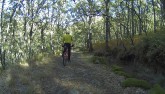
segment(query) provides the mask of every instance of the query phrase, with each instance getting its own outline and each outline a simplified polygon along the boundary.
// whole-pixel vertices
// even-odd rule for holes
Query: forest
[[[11,66],[16,65],[21,63],[19,62],[30,62],[39,60],[47,55],[57,56],[61,55],[62,49],[62,35],[69,31],[73,38],[73,44],[75,45],[72,50],[75,52],[80,52],[85,53],[92,54],[92,62],[95,64],[105,64],[110,66],[113,64],[118,64],[122,66],[127,66],[134,65],[136,69],[138,65],[139,66],[144,66],[154,71],[154,73],[159,73],[165,77],[165,0],[1,0],[0,3],[0,60],[1,64],[0,65],[1,71],[9,69]],[[161,86],[165,88],[165,80],[161,80],[162,84]],[[159,94],[157,93],[151,93],[154,94]]]

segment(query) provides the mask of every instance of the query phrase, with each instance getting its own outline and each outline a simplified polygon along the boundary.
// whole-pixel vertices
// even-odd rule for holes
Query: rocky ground
[[[91,56],[87,54],[77,53],[73,53],[71,62],[67,64],[68,65],[64,67],[62,64],[62,59],[61,57],[57,57],[51,56],[53,57],[46,58],[41,61],[31,62],[28,64],[23,64],[14,66],[11,68],[3,72],[0,77],[0,94],[148,94],[147,91],[143,90],[139,88],[132,87],[126,88],[121,87],[121,83],[125,78],[121,76],[115,74],[111,71],[110,67],[106,67],[105,65],[89,63],[91,62],[89,60]]]

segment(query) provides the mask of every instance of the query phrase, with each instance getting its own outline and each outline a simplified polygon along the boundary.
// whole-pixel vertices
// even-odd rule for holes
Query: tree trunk
[[[88,0],[89,5],[90,9],[89,22],[88,21],[89,26],[88,35],[88,42],[87,40],[88,44],[87,42],[88,51],[91,52],[93,51],[92,40],[92,17],[93,9],[92,8],[93,0]]]
[[[29,59],[31,59],[32,55],[32,49],[31,45],[32,41],[33,29],[33,22],[30,29],[30,32],[29,37],[30,35],[30,39],[29,42],[30,40],[29,49]]]
[[[161,0],[161,17],[162,15],[161,19],[162,17],[161,25],[162,27],[165,26],[165,0]]]
[[[165,0],[161,0],[163,13],[162,16],[165,20]]]
[[[45,23],[44,24],[41,29],[41,36],[42,48],[43,52],[45,49],[45,42],[44,35],[44,31],[46,28],[48,23],[47,22]]]
[[[105,40],[105,45],[106,43],[105,47],[106,45],[106,50],[110,49],[109,48],[109,35],[110,29],[110,25],[109,12],[109,4],[110,0],[105,0],[105,5],[106,9],[105,14],[106,14],[105,21],[105,31],[106,29],[105,33],[106,31]]]
[[[154,5],[155,6],[154,0],[152,0],[153,11],[154,15],[154,32],[156,32],[156,18],[155,9]]]
[[[134,0],[132,0],[131,4],[132,6],[132,12],[131,10],[132,16],[132,32],[131,36],[133,37],[135,32],[134,25]]]
[[[141,0],[139,0],[139,8],[138,6],[139,14],[139,35],[143,34],[142,33],[142,26],[141,13]],[[138,1],[137,0],[137,2],[138,2]]]
[[[1,20],[0,24],[1,28],[0,26],[0,31],[1,37],[0,35],[1,39],[0,42],[1,40],[0,51],[0,55],[2,68],[5,69],[6,65],[5,64],[4,58],[5,60],[4,54],[5,50],[4,52],[3,45],[3,18],[4,14],[3,16],[4,10],[5,0],[2,1],[1,15]]]
[[[89,23],[88,21],[89,26],[88,37],[88,44],[87,42],[88,46],[88,51],[91,52],[93,51],[92,40],[92,27],[91,29],[92,23],[92,16],[89,16]]]
[[[128,13],[127,18],[127,22],[126,25],[127,23],[126,29],[127,27],[126,32],[128,38],[130,34],[129,29],[130,16],[129,1],[126,1],[126,6],[128,6],[127,10],[128,8],[128,11],[127,15]]]

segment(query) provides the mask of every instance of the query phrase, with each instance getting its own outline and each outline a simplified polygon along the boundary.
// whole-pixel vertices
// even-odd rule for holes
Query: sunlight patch
[[[11,74],[8,74],[6,80],[8,82],[12,79]]]
[[[58,83],[63,86],[68,87],[74,86],[76,84],[73,82],[71,82],[67,80],[62,80],[55,78],[54,77],[54,81],[57,83]]]
[[[20,66],[25,68],[29,67],[29,64],[27,63],[20,63]]]

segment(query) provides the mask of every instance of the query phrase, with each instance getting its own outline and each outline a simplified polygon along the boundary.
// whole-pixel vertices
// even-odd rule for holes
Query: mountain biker
[[[63,49],[62,57],[63,55],[66,50],[65,46],[66,47],[68,48],[68,60],[70,61],[71,50],[71,46],[73,39],[71,35],[70,36],[69,32],[65,32],[67,33],[63,35],[63,40],[62,38],[64,50]]]

